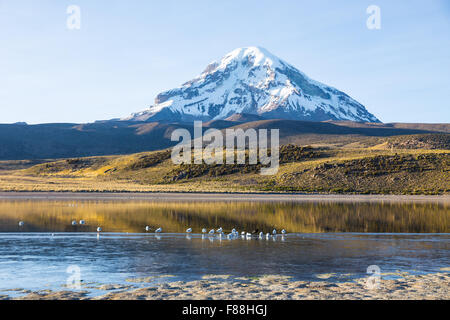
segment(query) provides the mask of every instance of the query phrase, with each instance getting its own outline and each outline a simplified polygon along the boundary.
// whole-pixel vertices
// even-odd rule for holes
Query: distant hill
[[[389,138],[386,143],[388,148],[401,149],[423,149],[432,150],[437,149],[446,150],[450,150],[450,134],[424,134],[422,135],[412,135],[393,137]]]
[[[236,122],[248,122],[257,121],[266,120],[266,119],[258,115],[252,114],[240,113],[236,113],[224,120]]]
[[[32,159],[46,159],[79,157],[96,155],[125,154],[148,150],[156,150],[166,148],[174,144],[170,140],[171,133],[174,129],[182,127],[192,131],[191,126],[181,124],[173,125],[169,123],[147,123],[143,124],[118,122],[110,122],[106,123],[78,124],[64,124],[20,125],[0,125],[0,159],[7,160]]]
[[[72,124],[68,123],[31,125],[19,124],[0,124],[0,160],[50,159],[108,155],[119,155],[158,150],[170,147],[176,144],[170,140],[172,131],[181,127],[193,132],[193,123],[144,122],[106,121],[87,124]],[[238,115],[230,120],[216,120],[204,124],[205,129],[212,128],[224,129],[231,128],[280,129],[281,143],[307,144],[314,143],[350,143],[359,141],[363,138],[377,138],[394,136],[450,132],[450,124],[376,124],[349,122],[313,122],[293,120],[262,120],[246,122],[249,118],[244,115]],[[377,140],[374,145],[383,142]]]

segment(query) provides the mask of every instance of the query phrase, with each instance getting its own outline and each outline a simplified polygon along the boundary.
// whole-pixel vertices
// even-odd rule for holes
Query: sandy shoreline
[[[266,276],[255,278],[242,278],[228,279],[228,276],[207,276],[201,280],[185,282],[181,281],[165,283],[136,289],[132,286],[116,285],[105,286],[98,288],[112,292],[99,296],[91,297],[88,291],[64,291],[54,292],[50,291],[34,292],[29,292],[23,296],[15,299],[24,300],[234,300],[238,299],[251,300],[383,300],[450,300],[450,273],[437,273],[424,275],[403,275],[400,279],[390,280],[381,279],[378,288],[371,288],[367,286],[367,278],[346,282],[312,281],[291,281],[289,277],[277,276]],[[12,299],[7,296],[0,296],[0,299]]]
[[[0,192],[0,200],[82,200],[105,201],[122,201],[127,200],[150,201],[177,201],[181,202],[194,201],[208,201],[212,202],[219,201],[267,202],[272,201],[309,202],[321,201],[332,202],[429,202],[450,203],[450,195],[346,195],[324,194],[284,194],[262,193],[252,193],[248,194],[240,193],[102,193],[42,192]]]

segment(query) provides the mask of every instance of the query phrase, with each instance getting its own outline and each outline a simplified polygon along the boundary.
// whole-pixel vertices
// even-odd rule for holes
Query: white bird
[[[102,232],[102,228],[100,227],[97,228],[97,233],[98,233]]]
[[[157,228],[159,229],[155,230],[155,233],[161,233],[162,232],[162,228]]]
[[[262,239],[264,235],[264,233],[262,232],[259,233],[259,238]]]
[[[227,237],[230,241],[231,240],[233,235],[231,233],[227,235]]]
[[[209,232],[210,235],[214,234],[215,232],[214,228],[213,230],[212,228]]]
[[[205,228],[203,228],[202,231],[202,233],[205,233],[203,234],[207,233],[207,229]]]
[[[23,227],[24,226],[24,222],[22,221],[20,221],[18,225],[20,226],[18,227]]]
[[[284,228],[281,232],[283,235],[286,234],[286,230]]]
[[[146,226],[145,229],[148,233],[151,229],[149,226]]]
[[[186,231],[186,233],[192,233],[192,228],[188,228]]]
[[[253,237],[252,236],[252,234],[250,233],[246,233],[246,237],[249,238]]]
[[[274,235],[278,234],[277,233],[276,229],[274,229],[272,233]]]
[[[270,234],[268,232],[266,235],[266,239],[269,239],[270,238]]]
[[[247,233],[244,231],[242,231],[241,234],[243,236]]]
[[[222,233],[223,232],[223,228],[221,226],[219,229],[218,228],[216,232],[218,233]]]
[[[79,223],[81,225],[85,225],[85,220],[80,220]]]
[[[237,233],[236,229],[233,228],[231,232],[233,234]]]
[[[73,226],[77,225],[77,221],[73,220],[75,221],[72,221],[72,226]]]

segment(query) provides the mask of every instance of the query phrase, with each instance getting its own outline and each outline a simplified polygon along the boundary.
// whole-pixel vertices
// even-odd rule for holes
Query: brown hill
[[[226,120],[236,122],[248,122],[264,120],[266,119],[258,115],[252,114],[240,113],[236,113],[226,119]]]
[[[171,141],[171,133],[178,128],[184,128],[193,133],[193,123],[176,123],[162,122],[142,123],[118,121],[108,121],[85,124],[42,124],[38,125],[6,124],[0,125],[0,160],[49,159],[93,156],[129,154],[138,152],[159,150],[173,146],[177,143]],[[229,128],[280,129],[281,144],[345,144],[367,142],[369,146],[384,143],[379,138],[393,136],[450,132],[450,124],[431,125],[427,124],[364,124],[352,122],[313,122],[289,120],[262,120],[247,122],[220,120],[204,124],[205,129],[212,128],[224,129]]]

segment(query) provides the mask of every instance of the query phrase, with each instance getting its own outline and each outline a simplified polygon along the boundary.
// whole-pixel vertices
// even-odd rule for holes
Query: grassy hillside
[[[366,137],[354,140],[353,142],[336,144],[332,139],[322,139],[320,144],[309,146],[303,146],[288,144],[282,146],[280,152],[280,170],[275,176],[261,176],[259,172],[262,165],[174,165],[170,159],[171,149],[118,156],[106,156],[66,159],[36,164],[31,161],[26,169],[26,162],[0,162],[0,191],[134,191],[139,192],[160,191],[244,192],[295,192],[413,194],[450,194],[450,151],[448,147],[450,135],[445,134],[424,135],[420,134],[394,137]]]
[[[364,193],[427,194],[441,194],[450,192],[450,153],[430,153],[417,152],[410,154],[406,153],[393,155],[389,154],[372,156],[355,159],[335,159],[306,168],[301,172],[287,172],[274,182],[274,188],[279,190],[304,191],[308,192],[317,191],[323,191],[335,193]]]
[[[394,137],[387,139],[387,148],[404,149],[443,149],[450,150],[450,140],[448,134],[426,134],[424,135],[414,135]]]

